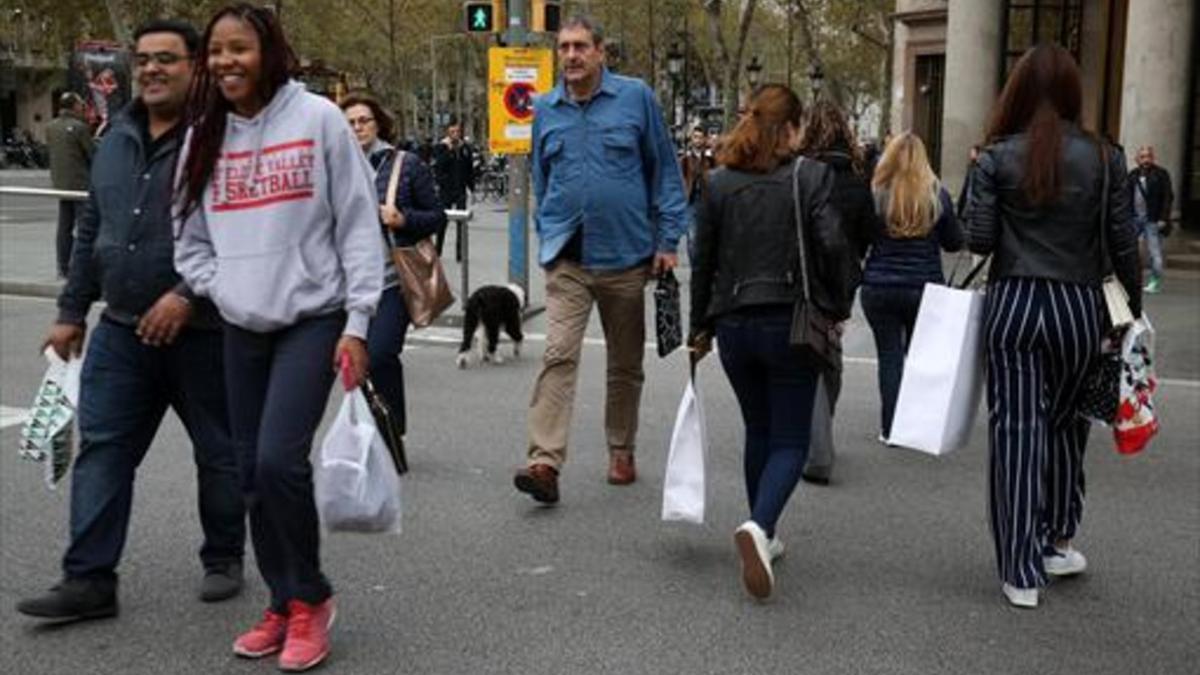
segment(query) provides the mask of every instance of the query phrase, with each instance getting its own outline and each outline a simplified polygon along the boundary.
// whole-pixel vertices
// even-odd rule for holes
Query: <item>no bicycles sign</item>
[[[531,152],[533,100],[536,95],[548,92],[553,85],[553,60],[551,50],[543,48],[517,48],[493,47],[489,50],[489,148],[492,153],[505,154],[527,154]]]

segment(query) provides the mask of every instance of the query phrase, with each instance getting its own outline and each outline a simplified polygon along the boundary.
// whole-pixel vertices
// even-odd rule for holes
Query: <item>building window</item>
[[[1083,0],[1008,0],[1004,21],[1004,41],[1005,56],[1003,63],[1002,81],[1006,80],[1008,74],[1019,58],[1030,48],[1041,43],[1054,43],[1065,47],[1079,62],[1081,50],[1081,38],[1083,23]]]

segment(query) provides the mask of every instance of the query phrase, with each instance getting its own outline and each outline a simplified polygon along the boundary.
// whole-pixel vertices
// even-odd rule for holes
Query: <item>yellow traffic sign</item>
[[[545,48],[491,47],[489,51],[489,148],[493,154],[529,154],[531,150],[533,111],[533,97],[548,92],[554,85],[553,58],[552,50]]]

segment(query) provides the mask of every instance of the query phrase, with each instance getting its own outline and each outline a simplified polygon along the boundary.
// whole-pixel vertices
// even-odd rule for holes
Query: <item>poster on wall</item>
[[[70,56],[68,75],[68,89],[80,95],[85,102],[86,118],[99,135],[107,128],[110,117],[120,111],[131,99],[131,58],[129,52],[117,43],[101,41],[90,41],[77,44]]]

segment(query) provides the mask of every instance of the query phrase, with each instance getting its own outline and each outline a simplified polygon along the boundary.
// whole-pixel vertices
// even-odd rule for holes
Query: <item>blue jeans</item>
[[[716,333],[721,361],[739,403],[745,427],[744,472],[751,519],[772,536],[779,518],[799,480],[808,455],[815,394],[820,371],[806,364],[789,344],[792,306],[771,305],[728,314],[717,319]]]
[[[372,381],[391,411],[401,434],[406,434],[405,394],[401,356],[410,318],[400,287],[394,286],[383,291],[368,332],[367,343],[370,361],[369,370]]]
[[[66,577],[113,579],[126,539],[132,503],[135,472],[156,434],[167,407],[173,408],[183,423],[193,444],[193,456],[197,467],[199,514],[205,539],[199,555],[206,570],[243,559],[245,522],[235,449],[230,434],[223,369],[221,332],[185,329],[171,346],[159,348],[144,345],[131,327],[102,318],[90,339],[82,373],[78,419],[82,445],[72,473],[70,519],[71,541],[62,563]]]
[[[1149,261],[1151,278],[1161,278],[1163,273],[1163,257],[1161,237],[1157,223],[1141,219],[1135,217],[1135,226],[1139,237],[1145,240]]]
[[[231,430],[241,458],[242,477],[256,560],[271,593],[271,610],[286,614],[288,602],[294,599],[317,605],[333,593],[321,570],[319,522],[313,492],[312,467],[309,459],[313,438],[324,412],[335,376],[332,365],[335,347],[345,323],[345,314],[338,312],[327,316],[305,319],[292,326],[269,333],[257,333],[227,324],[225,335],[225,362],[229,391]]]
[[[878,360],[877,373],[881,404],[881,433],[885,438],[889,436],[891,424],[903,374],[904,362],[918,313],[924,287],[862,285],[860,296],[860,301],[874,337]]]

